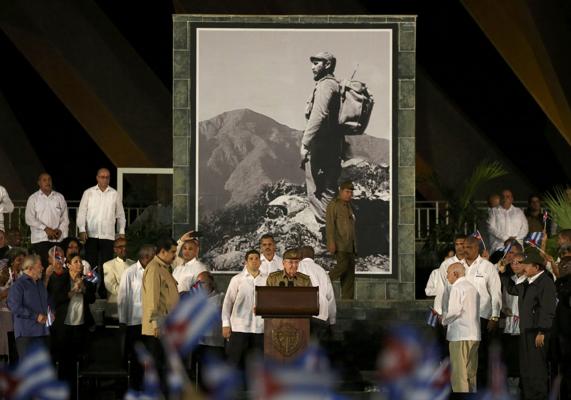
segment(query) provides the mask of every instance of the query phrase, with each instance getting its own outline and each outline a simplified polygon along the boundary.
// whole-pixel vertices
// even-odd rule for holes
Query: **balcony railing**
[[[447,202],[443,201],[417,201],[415,208],[415,241],[422,241],[427,238],[433,226],[439,224],[448,222],[444,212],[447,206]],[[5,219],[4,223],[6,228],[19,229],[23,234],[26,226],[25,221],[25,213],[26,201],[19,200],[13,201],[15,207],[13,212],[9,214],[5,214]],[[78,231],[76,225],[77,212],[79,205],[79,201],[67,201],[68,206],[70,223],[70,233],[72,232],[78,237]],[[144,211],[146,207],[125,207],[126,220],[128,227]],[[476,226],[465,226],[466,233],[475,232]],[[513,204],[524,209],[525,202],[517,202]],[[478,202],[479,208],[486,209],[486,202]]]
[[[4,215],[4,224],[6,229],[18,229],[23,234],[27,232],[29,236],[29,231],[25,222],[25,217],[26,201],[20,200],[13,200],[14,206],[14,212]],[[70,226],[69,227],[69,234],[77,237],[79,234],[76,224],[77,213],[80,201],[78,200],[67,201]],[[147,207],[124,207],[127,227],[136,220]]]

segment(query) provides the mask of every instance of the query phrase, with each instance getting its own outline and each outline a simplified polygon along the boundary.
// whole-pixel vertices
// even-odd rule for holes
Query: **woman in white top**
[[[88,305],[95,301],[95,285],[84,278],[82,260],[78,254],[70,254],[68,269],[61,269],[61,273],[55,272],[49,277],[47,288],[49,297],[55,313],[55,320],[51,330],[54,348],[54,356],[60,363],[63,374],[71,385],[75,385],[75,363],[81,356],[88,345],[87,330],[95,324]]]

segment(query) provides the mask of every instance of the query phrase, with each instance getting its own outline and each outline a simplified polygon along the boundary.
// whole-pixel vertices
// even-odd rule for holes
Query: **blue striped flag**
[[[216,400],[224,400],[232,398],[236,392],[240,389],[243,380],[242,373],[235,367],[223,361],[219,358],[211,357],[206,356],[203,365],[203,375],[206,386],[209,390],[211,399]]]
[[[427,325],[431,326],[432,327],[436,327],[438,324],[438,313],[431,307],[429,307],[429,311],[427,315],[427,319],[426,321]]]
[[[135,343],[135,351],[139,362],[143,367],[144,372],[143,381],[143,391],[139,393],[132,391],[128,394],[131,396],[140,396],[136,398],[143,398],[158,399],[161,395],[159,377],[156,368],[154,359],[147,350],[144,345],[140,343]]]
[[[513,245],[513,241],[511,241],[501,250],[503,251],[503,255],[506,256],[510,251]]]
[[[526,236],[525,241],[527,243],[533,246],[534,247],[541,247],[541,246],[543,239],[543,232],[531,232]]]
[[[163,328],[166,340],[183,356],[192,351],[198,344],[201,338],[212,328],[219,316],[220,310],[216,305],[208,301],[208,298],[204,290],[198,290],[191,295],[182,298],[177,305],[174,310],[170,313],[165,321]]]
[[[446,399],[450,392],[450,367],[449,360],[440,361],[440,354],[435,344],[427,341],[420,335],[419,331],[409,326],[399,326],[394,328],[385,340],[384,346],[378,361],[378,371],[381,386],[388,391],[388,400]]]
[[[65,400],[69,398],[69,389],[65,383],[57,380],[57,376],[52,364],[48,351],[42,346],[35,346],[22,358],[16,368],[13,372],[3,371],[0,374],[0,391],[6,398],[16,400],[25,400],[36,398],[47,400]]]
[[[310,345],[306,351],[298,359],[286,364],[264,360],[258,360],[251,364],[247,374],[256,399],[294,399],[298,400],[321,399],[343,399],[334,391],[337,381],[337,374],[329,367],[329,362],[321,351]]]

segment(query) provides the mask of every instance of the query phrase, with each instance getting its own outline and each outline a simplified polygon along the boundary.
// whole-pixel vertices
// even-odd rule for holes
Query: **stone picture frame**
[[[391,174],[392,182],[391,268],[388,274],[366,274],[357,276],[356,297],[363,300],[414,300],[414,276],[415,250],[414,233],[415,211],[415,96],[416,16],[232,16],[210,15],[173,15],[173,236],[178,237],[184,232],[197,227],[196,199],[195,188],[196,182],[195,165],[196,143],[192,139],[196,129],[196,106],[192,96],[196,75],[196,65],[193,61],[193,54],[196,50],[196,40],[194,33],[198,27],[284,27],[304,29],[385,29],[392,29],[394,35],[392,113],[392,153]]]

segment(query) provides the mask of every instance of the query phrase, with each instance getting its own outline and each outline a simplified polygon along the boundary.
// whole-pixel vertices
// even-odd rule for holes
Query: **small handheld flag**
[[[484,250],[486,250],[486,246],[482,236],[479,231],[480,230],[477,230],[471,235],[475,238],[481,241],[482,245],[483,243]]]
[[[96,284],[99,282],[99,276],[96,271],[97,267],[97,266],[94,268],[86,274],[85,274],[83,279],[91,283]]]
[[[431,326],[432,327],[436,327],[438,323],[438,313],[431,307],[429,307],[429,311],[427,315],[427,319],[426,321],[427,325]]]
[[[541,246],[543,239],[543,232],[531,232],[526,236],[525,240],[527,243],[535,245],[537,247],[541,247]]]

